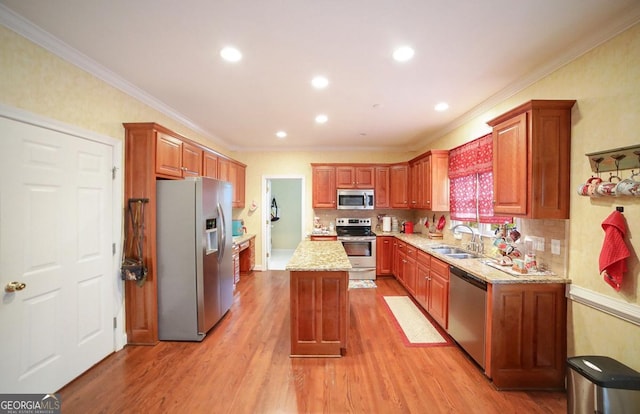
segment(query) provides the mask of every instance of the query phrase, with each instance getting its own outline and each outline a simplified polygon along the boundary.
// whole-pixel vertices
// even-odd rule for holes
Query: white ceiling
[[[491,104],[498,102],[640,20],[640,0],[623,0],[337,0],[0,0],[2,4],[28,20],[24,22],[5,8],[0,8],[1,22],[233,150],[331,150],[335,149],[408,150],[424,145]],[[401,64],[390,58],[394,47],[409,44],[416,50],[413,60]],[[218,53],[224,45],[234,45],[242,51],[243,59],[235,65],[221,60]],[[331,84],[324,90],[313,90],[309,80],[319,73],[328,77]],[[448,101],[450,109],[443,113],[432,110],[437,102]],[[317,113],[326,113],[330,120],[322,126],[313,121]],[[289,136],[280,141],[274,133],[285,129]]]

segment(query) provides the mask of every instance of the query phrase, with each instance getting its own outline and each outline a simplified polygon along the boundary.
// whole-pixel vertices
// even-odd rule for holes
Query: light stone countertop
[[[352,267],[347,255],[341,242],[337,241],[317,241],[303,240],[297,247],[292,257],[285,267],[286,271],[350,271]]]
[[[515,276],[497,269],[482,262],[491,258],[488,257],[467,259],[453,259],[429,249],[431,246],[442,245],[450,245],[456,247],[460,247],[442,241],[437,239],[429,239],[427,235],[418,233],[412,234],[408,234],[393,232],[376,232],[376,236],[393,236],[447,263],[465,271],[475,276],[479,279],[494,284],[535,283],[557,283],[570,284],[571,280],[561,275],[530,275],[526,274]]]
[[[250,234],[246,233],[240,236],[234,236],[232,237],[233,241],[234,244],[239,245],[246,241],[247,241],[257,236],[254,234]]]

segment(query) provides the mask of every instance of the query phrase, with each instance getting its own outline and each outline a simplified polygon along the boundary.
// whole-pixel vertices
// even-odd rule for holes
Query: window
[[[453,149],[449,153],[450,205],[450,216],[452,221],[478,223],[478,227],[482,234],[486,232],[479,225],[486,224],[490,232],[491,224],[500,224],[513,221],[511,217],[493,216],[493,177],[492,173],[493,151],[493,143],[492,134],[490,133]]]

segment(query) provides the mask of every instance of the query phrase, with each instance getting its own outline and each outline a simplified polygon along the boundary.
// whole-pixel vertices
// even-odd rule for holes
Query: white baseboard
[[[640,326],[640,306],[635,304],[628,303],[618,299],[593,291],[575,285],[569,284],[567,288],[566,296],[570,299],[576,302],[590,307],[619,318],[634,324]]]

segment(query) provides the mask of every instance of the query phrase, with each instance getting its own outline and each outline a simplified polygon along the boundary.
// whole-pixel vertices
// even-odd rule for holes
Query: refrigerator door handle
[[[221,231],[218,232],[219,238],[219,247],[218,262],[220,263],[225,254],[226,234],[226,221],[222,207],[220,203],[217,203],[218,214],[221,219]]]

